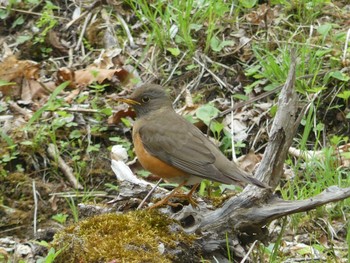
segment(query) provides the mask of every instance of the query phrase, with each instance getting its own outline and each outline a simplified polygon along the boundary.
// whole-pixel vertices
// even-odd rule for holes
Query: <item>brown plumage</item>
[[[173,108],[170,100],[161,86],[152,84],[146,84],[135,90],[129,98],[120,100],[129,104],[134,108],[137,118],[133,128],[133,140],[136,154],[143,167],[151,172],[167,181],[177,183],[183,185],[191,185],[199,183],[202,179],[206,179],[227,184],[236,184],[249,183],[266,189],[268,186],[253,177],[239,168],[237,164],[227,159],[217,146],[212,143],[198,128],[176,113]]]

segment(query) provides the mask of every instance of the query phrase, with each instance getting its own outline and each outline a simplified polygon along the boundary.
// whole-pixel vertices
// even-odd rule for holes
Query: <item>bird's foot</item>
[[[176,207],[183,204],[180,203],[174,203],[170,202],[170,199],[173,197],[181,198],[182,199],[186,199],[193,207],[197,207],[198,204],[197,203],[192,196],[195,191],[199,185],[200,184],[197,184],[193,186],[193,188],[186,194],[182,193],[178,193],[178,190],[184,185],[180,185],[174,189],[171,193],[156,203],[148,208],[148,209],[152,209],[165,205],[169,205],[175,207]]]

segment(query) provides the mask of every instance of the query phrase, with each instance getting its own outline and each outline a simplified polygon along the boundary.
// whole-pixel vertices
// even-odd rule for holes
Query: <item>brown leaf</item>
[[[68,52],[68,47],[64,45],[61,42],[57,32],[50,30],[48,33],[47,40],[50,44],[52,46],[56,49],[63,54],[67,54]]]
[[[119,108],[113,115],[109,117],[107,121],[108,125],[116,125],[120,123],[122,118],[130,117],[131,118],[135,118],[136,116],[135,112],[131,109],[131,107],[126,106],[127,108],[126,107],[125,109],[125,105],[119,105],[118,108]]]
[[[1,63],[0,64],[0,79],[3,80],[10,82],[16,80],[14,79],[25,77],[29,79],[38,79],[39,64],[33,61],[25,60],[17,60],[17,58],[13,55],[8,57]]]
[[[133,75],[131,74],[127,71],[123,69],[105,69],[91,68],[87,68],[89,69],[77,70],[75,73],[75,82],[77,86],[86,86],[94,82],[96,82],[100,84],[106,81],[111,81],[116,77],[120,82],[124,83],[128,81],[131,77]]]
[[[327,235],[324,234],[320,236],[319,240],[320,244],[321,244],[326,247],[328,246],[328,239]]]
[[[41,98],[50,94],[50,90],[46,90],[44,87],[44,85],[39,82],[35,80],[28,79],[24,79],[22,86],[21,99],[24,101],[31,102],[31,101],[36,99]]]
[[[71,69],[64,67],[65,68],[60,68],[56,73],[57,81],[56,85],[60,85],[62,83],[66,81],[69,81],[70,83],[68,87],[72,89],[75,89],[76,87],[75,72]]]
[[[238,159],[240,166],[243,170],[251,172],[255,170],[256,165],[261,161],[262,157],[262,155],[260,154],[255,154],[254,151],[250,151],[248,154],[243,156]]]
[[[21,96],[21,91],[23,79],[30,80],[37,80],[39,77],[39,64],[35,62],[27,60],[19,60],[13,55],[6,58],[0,65],[0,80],[18,83],[15,84],[0,86],[0,91],[6,96]]]

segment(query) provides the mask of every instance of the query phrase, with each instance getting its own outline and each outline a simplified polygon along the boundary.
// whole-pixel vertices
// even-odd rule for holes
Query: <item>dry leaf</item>
[[[77,86],[86,86],[93,83],[94,82],[96,82],[100,84],[107,80],[109,81],[118,80],[123,83],[127,82],[131,77],[132,74],[123,69],[103,69],[95,68],[91,67],[91,68],[80,70],[75,71],[75,82]]]
[[[250,152],[246,155],[242,156],[237,160],[239,164],[240,167],[244,170],[249,172],[253,172],[258,163],[262,160],[262,154],[255,154],[254,151],[248,151]]]
[[[15,83],[17,84],[12,84],[8,85],[0,86],[0,91],[6,96],[21,96],[21,91],[23,79],[30,80],[37,80],[39,77],[39,64],[35,62],[27,60],[19,60],[13,55],[6,58],[0,65],[0,80],[7,82]]]
[[[116,125],[120,123],[122,118],[130,117],[131,118],[135,118],[136,116],[135,112],[129,107],[127,105],[125,109],[125,105],[121,105],[117,107],[120,108],[114,113],[113,114],[113,115],[109,117],[107,121],[108,125]]]

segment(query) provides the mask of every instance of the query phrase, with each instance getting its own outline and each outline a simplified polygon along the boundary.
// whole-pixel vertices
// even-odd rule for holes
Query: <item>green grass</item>
[[[149,34],[148,42],[159,47],[164,50],[168,50],[173,53],[175,49],[188,52],[189,57],[197,50],[207,53],[211,50],[220,51],[226,45],[231,43],[221,39],[216,36],[222,29],[218,21],[225,19],[226,21],[233,18],[228,16],[230,9],[230,4],[225,1],[196,1],[176,0],[167,2],[161,1],[154,1],[150,2],[145,0],[139,1],[128,0],[127,2],[133,9],[138,18],[143,22],[144,28]]]
[[[313,38],[308,35],[311,29],[309,26],[285,30],[279,35],[281,28],[275,28],[274,39],[262,39],[253,45],[253,51],[256,59],[254,63],[244,65],[247,75],[253,79],[252,84],[245,87],[245,93],[250,94],[257,88],[261,88],[262,83],[266,83],[263,87],[266,91],[274,89],[285,82],[290,62],[290,49],[294,46],[297,51],[297,66],[295,87],[298,92],[300,101],[300,107],[307,106],[307,110],[299,128],[298,133],[294,140],[293,146],[302,151],[318,151],[320,155],[304,158],[290,157],[287,162],[294,172],[295,177],[286,179],[281,185],[280,192],[284,200],[302,200],[319,194],[328,187],[334,185],[341,187],[350,187],[350,182],[346,170],[339,168],[340,163],[336,148],[347,143],[349,139],[343,132],[347,129],[330,132],[327,114],[341,112],[348,106],[348,95],[349,78],[347,74],[342,73],[343,66],[339,58],[339,52],[344,44],[346,34],[337,29],[338,25],[323,24],[313,29]],[[332,220],[341,220],[348,212],[349,199],[337,203],[320,207],[306,213],[300,213],[289,216],[290,220],[288,227],[296,233],[305,227],[310,227],[321,219],[331,224]],[[268,255],[270,262],[280,262],[284,256],[279,252],[282,245],[280,235],[272,247],[261,246],[260,254]],[[325,247],[320,244],[316,232],[314,237],[310,232],[311,246],[322,253],[326,253]],[[293,16],[299,16],[298,20],[307,15],[303,10]],[[329,260],[336,260],[333,252],[329,251]],[[327,231],[326,235],[332,245],[332,234]],[[319,1],[311,1],[310,5],[324,4]],[[314,14],[308,19],[312,20],[319,14]],[[276,45],[271,49],[271,40]],[[349,233],[346,240],[349,247]],[[349,124],[344,120],[344,124],[347,128]]]

